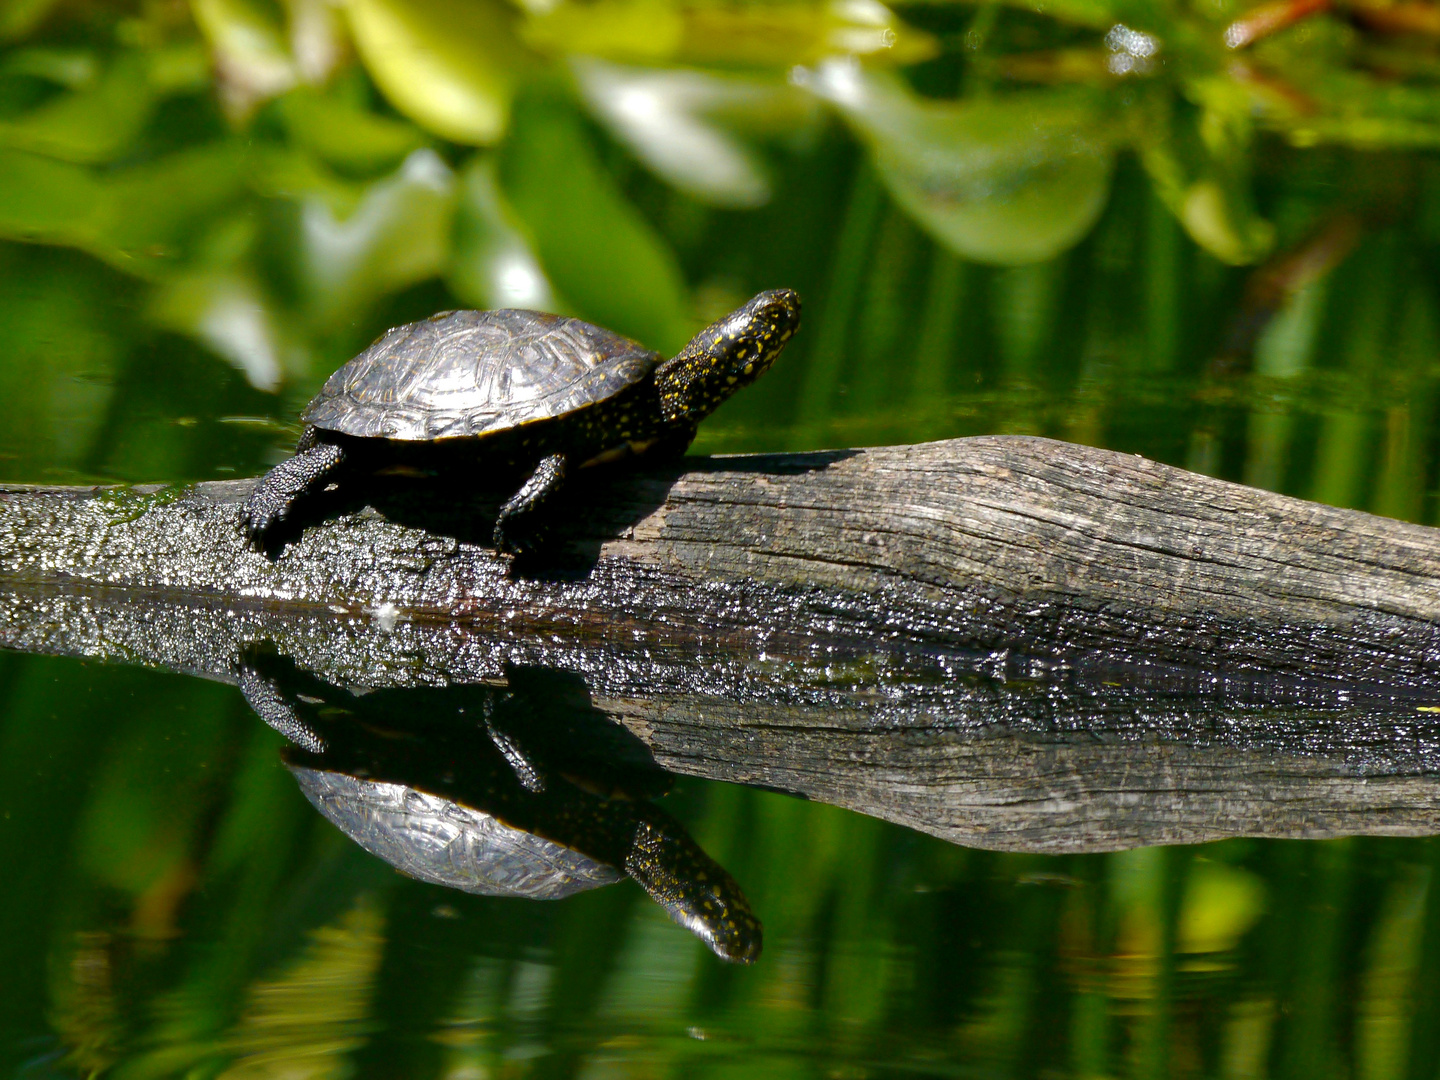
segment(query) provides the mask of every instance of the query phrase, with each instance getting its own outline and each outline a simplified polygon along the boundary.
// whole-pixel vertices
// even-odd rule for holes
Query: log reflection
[[[1021,654],[876,646],[864,652],[816,639],[803,650],[774,646],[758,652],[723,643],[658,648],[613,634],[498,633],[468,625],[326,612],[294,605],[201,603],[127,590],[0,583],[0,645],[14,649],[140,663],[240,684],[255,642],[269,642],[325,683],[351,692],[443,686],[508,686],[507,671],[535,666],[585,682],[589,709],[669,772],[764,787],[851,809],[967,845],[1007,850],[1094,851],[1237,836],[1320,837],[1364,834],[1417,835],[1440,832],[1440,719],[1432,698],[1409,687],[1243,669],[1118,663],[1112,657],[1049,659]]]

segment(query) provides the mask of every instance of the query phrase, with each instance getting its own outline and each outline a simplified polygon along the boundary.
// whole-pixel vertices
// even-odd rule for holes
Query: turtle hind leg
[[[566,455],[557,452],[542,459],[524,485],[500,509],[493,532],[493,545],[499,551],[519,554],[536,549],[544,542],[547,519],[546,510],[564,484],[566,472]]]
[[[262,478],[246,502],[241,513],[241,526],[251,546],[260,549],[264,547],[271,531],[285,519],[299,500],[327,484],[346,461],[346,451],[337,444],[318,440],[312,428],[307,428],[297,445],[296,455],[277,465]]]

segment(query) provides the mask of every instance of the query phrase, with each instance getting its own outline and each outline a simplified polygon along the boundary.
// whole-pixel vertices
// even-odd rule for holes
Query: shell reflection
[[[266,722],[287,736],[286,763],[312,805],[356,843],[412,878],[483,895],[557,899],[631,877],[676,920],[727,961],[752,963],[761,952],[762,928],[735,880],[698,847],[678,821],[648,800],[668,789],[670,777],[651,762],[643,745],[592,707],[579,677],[542,668],[508,667],[507,684],[357,692],[325,683],[272,653],[252,653],[239,682],[248,702]]]

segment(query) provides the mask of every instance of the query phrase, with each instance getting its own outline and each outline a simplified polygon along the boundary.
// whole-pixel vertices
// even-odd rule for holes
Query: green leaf
[[[677,351],[693,331],[687,315],[686,290],[675,256],[655,230],[635,210],[597,159],[590,138],[571,110],[559,102],[534,100],[518,110],[515,131],[502,152],[501,175],[505,191],[535,241],[543,266],[558,290],[588,319],[611,327],[663,352]]]
[[[162,277],[173,270],[188,241],[219,208],[238,199],[245,191],[246,159],[242,144],[224,142],[199,146],[120,173],[96,174],[81,166],[15,150],[0,149],[0,236],[76,247],[89,252],[132,274],[146,278]]]
[[[101,185],[85,168],[24,152],[0,149],[0,234],[10,238],[93,248],[98,242],[98,230],[95,223],[96,209],[105,200]]]
[[[0,121],[0,144],[77,162],[101,162],[116,159],[129,148],[150,117],[155,101],[149,75],[149,61],[142,53],[122,53],[105,72],[102,77],[52,99],[17,119]]]
[[[1248,179],[1249,115],[1233,107],[1232,99],[1211,94],[1212,106],[1197,111],[1177,109],[1169,99],[1153,94],[1145,108],[1137,113],[1145,126],[1137,140],[1140,157],[1158,195],[1196,243],[1222,262],[1240,265],[1256,262],[1271,250],[1275,229],[1254,212]]]
[[[247,197],[250,156],[245,141],[234,139],[202,144],[103,178],[101,203],[96,207],[99,240],[124,253],[126,260],[139,263],[135,271],[159,276],[169,273],[188,252],[190,243],[214,221],[219,211]]]
[[[918,101],[893,75],[869,72],[850,62],[831,62],[804,76],[804,84],[837,106],[869,145],[876,168],[895,200],[938,241],[967,258],[997,264],[1020,264],[1048,260],[1077,243],[1093,226],[1106,202],[1113,165],[1112,139],[1099,100],[1088,91],[1059,88],[943,103]]]
[[[931,36],[906,25],[878,0],[839,2],[796,0],[758,4],[715,3],[710,0],[596,0],[586,3],[568,2],[527,5],[532,12],[522,31],[527,42],[546,52],[646,63],[681,62],[723,66],[743,65],[788,68],[797,63],[811,63],[833,56],[864,56],[877,63],[908,64],[931,58],[939,49]]]
[[[506,128],[513,83],[521,49],[512,32],[513,14],[496,0],[351,0],[347,8],[357,49],[369,73],[393,105],[423,127],[453,142],[484,145],[497,141]]]
[[[419,130],[407,123],[363,109],[333,93],[324,93],[304,85],[287,93],[275,103],[294,144],[310,149],[328,164],[343,169],[368,172],[393,168],[409,153],[419,148],[423,140]]]

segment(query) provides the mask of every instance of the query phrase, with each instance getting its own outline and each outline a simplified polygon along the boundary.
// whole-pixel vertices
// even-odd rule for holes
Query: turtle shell
[[[478,894],[556,899],[621,880],[625,873],[560,843],[525,831],[477,809],[398,783],[358,778],[347,774],[287,764],[308,800],[329,820],[364,848],[413,878]]]
[[[491,311],[453,311],[393,329],[333,374],[302,415],[314,427],[351,436],[417,441],[484,436],[534,422],[558,418],[604,400],[647,377],[663,359],[659,355],[618,334],[575,319],[525,310],[508,309]]]

